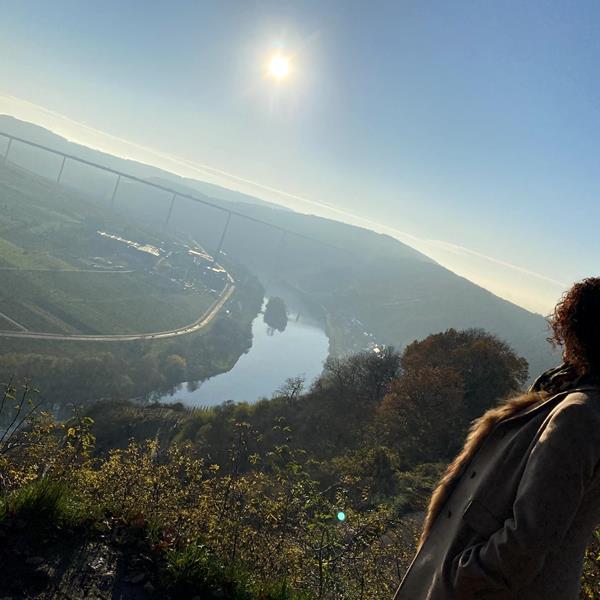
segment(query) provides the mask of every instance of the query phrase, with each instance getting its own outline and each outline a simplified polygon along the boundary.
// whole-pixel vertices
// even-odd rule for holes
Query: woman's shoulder
[[[585,471],[589,477],[600,477],[600,471],[597,467],[600,463],[600,390],[594,389],[575,389],[565,395],[554,408],[546,421],[538,441],[540,449],[547,449],[555,461],[560,457],[568,457],[570,464],[585,466]]]
[[[587,388],[575,389],[567,393],[561,401],[556,405],[551,414],[551,421],[556,422],[566,423],[578,428],[587,430],[591,432],[600,440],[600,387],[585,387]]]
[[[564,399],[560,402],[559,406],[569,406],[573,405],[585,407],[590,410],[600,413],[600,386],[588,386],[586,387],[576,388],[571,391],[566,393]]]

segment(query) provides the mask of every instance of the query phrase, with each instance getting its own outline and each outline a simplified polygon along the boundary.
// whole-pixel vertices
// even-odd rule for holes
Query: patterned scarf
[[[579,374],[572,366],[567,363],[562,364],[552,368],[541,374],[534,382],[528,391],[533,392],[546,392],[551,395],[557,394],[575,388],[600,385],[600,374],[596,372],[583,375]]]

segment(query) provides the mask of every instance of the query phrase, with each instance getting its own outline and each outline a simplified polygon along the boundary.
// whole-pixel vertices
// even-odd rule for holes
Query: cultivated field
[[[177,268],[168,260],[175,240],[140,227],[109,211],[107,199],[87,198],[31,174],[0,167],[0,330],[76,334],[112,334],[147,333],[176,329],[197,320],[214,301],[217,295],[214,282],[205,281],[199,268],[191,273],[180,265],[186,253],[180,250]],[[124,240],[133,240],[130,244],[101,236],[98,231],[109,231]]]

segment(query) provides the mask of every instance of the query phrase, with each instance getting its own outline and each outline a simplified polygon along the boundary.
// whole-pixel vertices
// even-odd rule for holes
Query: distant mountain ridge
[[[330,335],[340,323],[350,322],[374,335],[378,342],[402,347],[414,340],[446,329],[484,328],[505,340],[530,362],[532,376],[558,361],[546,341],[547,327],[545,319],[503,299],[445,268],[409,246],[389,236],[329,219],[295,212],[210,184],[184,178],[141,163],[112,156],[68,141],[42,128],[0,115],[0,130],[141,178],[155,181],[213,203],[299,234],[285,236],[279,231],[237,217],[228,222],[224,214],[188,201],[181,201],[167,218],[170,227],[201,240],[210,249],[218,248],[225,225],[224,250],[257,271],[280,277],[304,292],[330,315]],[[127,197],[119,198],[118,209],[155,226],[164,226],[168,201],[132,186],[124,186]],[[301,236],[323,241],[328,245],[320,245]]]

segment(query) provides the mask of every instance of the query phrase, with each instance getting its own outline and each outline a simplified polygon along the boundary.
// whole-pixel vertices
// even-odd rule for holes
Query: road
[[[197,321],[178,329],[167,331],[143,334],[105,335],[59,334],[24,331],[20,332],[0,332],[0,338],[15,338],[38,339],[61,341],[100,342],[153,340],[177,337],[195,332],[207,326],[216,316],[235,291],[234,279],[228,274],[229,281],[219,296],[211,306]]]
[[[27,331],[27,328],[22,325],[16,321],[14,320],[4,313],[0,312],[0,316],[15,326],[19,329],[23,331]]]
[[[116,269],[89,269],[67,268],[55,268],[33,267],[0,267],[0,271],[17,271],[38,272],[36,271],[45,272],[68,272],[106,274],[118,274],[133,273],[136,271],[129,269],[120,270]]]

